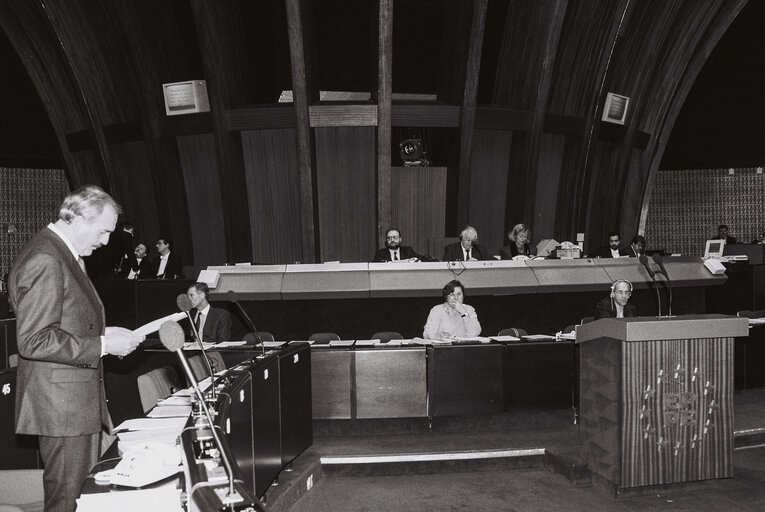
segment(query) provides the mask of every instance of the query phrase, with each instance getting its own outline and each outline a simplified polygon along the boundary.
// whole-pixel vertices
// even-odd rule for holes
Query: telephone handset
[[[128,449],[123,455],[122,459],[111,472],[110,479],[111,484],[133,487],[142,487],[168,477],[177,473],[182,469],[181,465],[182,459],[179,447],[155,441],[146,441],[137,444]]]

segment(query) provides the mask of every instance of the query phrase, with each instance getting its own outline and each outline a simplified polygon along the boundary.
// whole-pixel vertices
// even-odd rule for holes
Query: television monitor
[[[725,239],[712,239],[706,241],[705,251],[704,255],[704,259],[714,258],[715,259],[722,259],[725,245]]]

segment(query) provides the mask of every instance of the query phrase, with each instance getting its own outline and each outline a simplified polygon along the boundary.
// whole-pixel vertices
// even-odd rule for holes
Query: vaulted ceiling
[[[475,224],[488,246],[500,246],[507,227],[521,221],[531,225],[536,238],[572,239],[578,231],[597,241],[614,228],[627,236],[638,231],[654,175],[683,102],[709,54],[747,0],[285,0],[281,1],[221,0],[22,0],[0,3],[0,25],[20,57],[49,115],[72,186],[95,182],[113,193],[143,237],[171,236],[188,261],[199,267],[233,261],[277,262],[368,259],[383,230],[393,223],[424,236],[452,236],[463,223]],[[166,116],[162,83],[206,79],[211,112]],[[427,143],[433,175],[398,169],[398,141],[414,135]],[[624,126],[601,122],[602,108],[608,91],[631,98]],[[427,232],[409,204],[441,200]],[[354,101],[323,101],[319,91],[345,91],[367,94]],[[292,91],[293,102],[278,103],[282,91]]]

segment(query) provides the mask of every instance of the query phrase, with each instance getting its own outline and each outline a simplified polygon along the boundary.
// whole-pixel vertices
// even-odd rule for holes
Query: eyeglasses
[[[628,290],[617,290],[613,293],[626,296],[628,297],[631,296],[632,292]]]
[[[386,240],[397,240],[401,237],[397,236],[386,236]]]

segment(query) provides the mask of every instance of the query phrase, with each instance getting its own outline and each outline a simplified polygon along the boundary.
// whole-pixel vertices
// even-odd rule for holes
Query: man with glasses
[[[597,319],[606,318],[615,318],[634,317],[638,316],[636,306],[628,302],[631,296],[633,288],[631,282],[624,280],[617,280],[611,286],[610,296],[605,298],[598,302],[597,307]]]
[[[378,250],[375,254],[372,262],[395,262],[399,261],[416,262],[420,261],[423,257],[415,252],[410,246],[402,246],[400,231],[395,228],[391,228],[386,232],[385,247]]]

